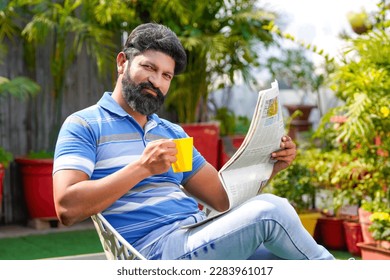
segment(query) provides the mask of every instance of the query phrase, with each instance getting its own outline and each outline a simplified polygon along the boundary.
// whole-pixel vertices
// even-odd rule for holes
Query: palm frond
[[[36,95],[40,90],[40,86],[34,82],[30,79],[25,77],[17,77],[11,80],[8,79],[0,76],[0,97],[3,95],[9,94],[21,100],[23,100],[30,96]]]

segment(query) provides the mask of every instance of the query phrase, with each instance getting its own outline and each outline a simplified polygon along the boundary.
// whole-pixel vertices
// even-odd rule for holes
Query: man
[[[248,259],[262,244],[279,257],[290,259],[330,259],[334,258],[322,247],[318,245],[302,226],[296,213],[286,200],[267,194],[260,195],[219,218],[193,229],[182,229],[181,227],[204,219],[206,215],[198,209],[196,200],[184,194],[181,185],[192,195],[217,210],[222,211],[228,208],[228,199],[215,170],[194,148],[192,172],[174,173],[170,165],[176,161],[176,145],[171,139],[188,137],[181,127],[158,117],[155,113],[163,103],[173,77],[185,70],[186,54],[176,35],[165,26],[149,23],[136,27],[128,38],[123,50],[116,57],[118,77],[113,93],[106,92],[96,105],[72,114],[64,123],[57,142],[53,175],[55,204],[58,217],[63,224],[68,225],[81,221],[99,212],[135,247],[149,259]],[[282,149],[271,154],[277,161],[274,166],[273,175],[290,165],[296,154],[295,145],[289,137],[283,137],[281,144]]]

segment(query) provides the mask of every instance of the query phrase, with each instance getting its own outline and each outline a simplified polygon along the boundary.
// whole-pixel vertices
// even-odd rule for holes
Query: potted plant
[[[30,96],[37,94],[40,90],[40,86],[30,79],[25,77],[16,77],[12,79],[2,76],[0,76],[0,100],[7,95],[17,98],[20,100],[26,100]],[[11,152],[0,146],[0,213],[2,209],[2,204],[4,187],[3,186],[5,173],[10,164],[13,160],[13,156]],[[8,29],[8,35],[12,35],[14,31],[13,28],[9,28],[7,25],[7,20],[1,24],[0,31]],[[0,41],[0,49],[5,51],[6,47]],[[0,57],[0,64],[3,63],[1,55]]]
[[[321,114],[320,97],[319,95],[320,89],[324,82],[324,74],[319,73],[314,64],[307,56],[305,47],[299,46],[295,48],[284,49],[280,55],[276,56],[272,56],[267,59],[267,67],[271,74],[273,79],[277,79],[281,84],[281,88],[283,88],[283,84],[288,89],[292,89],[297,98],[293,101],[288,101],[284,106],[287,110],[289,114],[293,118],[291,121],[289,135],[295,139],[298,133],[302,131],[309,131],[312,127],[312,123],[308,120],[313,109],[318,108]]]
[[[387,212],[375,212],[370,216],[370,220],[372,223],[369,228],[369,229],[372,233],[374,240],[376,240],[379,247],[390,250],[390,210],[389,208]]]
[[[285,170],[276,175],[270,182],[267,187],[268,191],[276,195],[286,198],[297,211],[304,226],[311,235],[314,236],[317,220],[322,216],[316,207],[316,196],[318,187],[313,170],[311,168],[311,162],[310,150],[302,151],[304,150],[298,150],[297,156],[293,163]]]
[[[360,249],[355,245],[363,240],[362,226],[359,219],[358,212],[359,207],[363,198],[372,196],[374,192],[381,186],[370,180],[371,176],[375,173],[370,164],[367,164],[366,159],[357,158],[354,151],[347,153],[337,149],[328,151],[324,150],[321,152],[323,159],[318,158],[312,158],[316,163],[317,176],[321,179],[321,184],[331,191],[332,208],[331,212],[334,220],[338,219],[339,227],[344,228],[344,233],[345,245],[350,252],[355,255],[360,255]],[[320,223],[325,222],[321,220]]]
[[[347,14],[347,18],[352,29],[355,33],[360,35],[365,33],[369,31],[373,28],[373,23],[372,25],[371,20],[369,15],[365,9],[363,9],[359,12],[350,12]]]
[[[369,198],[363,199],[360,207],[359,208],[359,221],[361,225],[363,237],[363,241],[366,243],[375,243],[375,241],[370,230],[369,229],[372,223],[369,217],[375,212],[381,212],[385,211],[390,208],[389,205],[390,197],[389,199],[390,192],[387,187],[387,192],[383,189],[377,191],[373,198]]]
[[[19,168],[22,180],[24,196],[30,221],[34,227],[41,227],[46,225],[50,225],[50,222],[58,220],[54,206],[52,174],[53,170],[53,153],[41,151],[42,152],[30,152],[26,157],[17,157],[15,160]]]
[[[306,160],[308,165],[312,173],[312,180],[317,187],[317,198],[316,205],[321,214],[317,221],[317,223],[314,234],[314,238],[318,243],[323,244],[326,248],[336,250],[344,250],[346,246],[345,234],[343,225],[345,218],[340,215],[340,209],[342,205],[337,198],[338,186],[331,180],[339,167],[339,159],[334,151],[327,151],[322,145],[319,149],[317,142],[316,145],[308,150],[304,151],[307,153]]]
[[[11,95],[23,100],[27,98],[27,96],[36,94],[39,90],[39,86],[35,83],[29,79],[22,77],[18,77],[11,80],[0,76],[0,98],[7,94]],[[6,169],[9,167],[9,163],[13,161],[13,154],[0,146],[0,214],[2,211],[3,200],[4,184],[4,178],[6,173]]]
[[[218,122],[220,127],[219,152],[219,156],[218,169],[220,169],[230,158],[237,150],[242,144],[249,129],[250,123],[250,119],[245,116],[238,116],[231,110],[224,106],[217,109],[215,115],[214,120]]]
[[[369,243],[363,242],[358,244],[362,251],[362,259],[367,259],[390,260],[390,218],[389,209],[387,209],[387,212],[375,212],[369,217],[372,223],[369,228],[376,243]]]
[[[331,171],[323,170],[324,174],[330,174],[329,181],[335,192],[335,202],[340,205],[354,204],[361,208],[363,201],[374,201],[376,194],[385,191],[390,184],[390,168],[388,159],[390,147],[389,130],[390,132],[388,91],[390,90],[390,81],[389,60],[381,54],[390,52],[390,37],[386,28],[389,22],[386,18],[386,12],[388,8],[382,5],[382,9],[378,14],[378,20],[371,30],[357,37],[347,39],[349,44],[340,62],[336,64],[334,72],[329,76],[331,87],[340,101],[340,105],[328,111],[322,118],[318,128],[314,134],[321,143],[323,154],[333,155],[327,157],[328,164],[334,166]]]

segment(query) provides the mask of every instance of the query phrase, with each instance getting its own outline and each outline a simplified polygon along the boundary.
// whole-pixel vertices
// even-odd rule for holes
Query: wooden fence
[[[41,86],[41,93],[24,101],[20,101],[12,97],[7,96],[0,99],[0,146],[13,153],[14,157],[22,156],[31,151],[52,151],[59,128],[55,123],[55,115],[57,111],[54,100],[54,93],[51,89],[52,81],[50,67],[50,50],[46,48],[38,49],[36,53],[36,64],[35,69],[28,69],[24,62],[24,54],[21,42],[16,41],[8,45],[8,52],[0,66],[0,75],[9,78],[20,76],[29,76]],[[94,63],[87,55],[82,54],[68,71],[65,77],[65,89],[61,105],[61,124],[66,117],[73,112],[94,104],[99,100],[104,91],[112,91],[116,73],[109,73],[106,78],[98,77],[97,68]],[[6,172],[4,184],[4,193],[3,204],[0,210],[0,224],[24,223],[27,219],[20,180],[16,164],[13,162]],[[115,64],[115,57],[113,57],[112,63]]]

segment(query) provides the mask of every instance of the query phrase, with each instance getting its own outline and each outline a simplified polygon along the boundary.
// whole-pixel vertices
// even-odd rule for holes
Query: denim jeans
[[[221,216],[200,226],[190,229],[182,229],[183,226],[205,218],[202,214],[192,216],[185,220],[169,226],[162,230],[151,234],[138,243],[141,252],[149,259],[170,259],[203,260],[211,259],[216,260],[233,259],[237,260],[254,259],[263,259],[267,258],[303,260],[322,259],[335,259],[323,246],[317,244],[313,238],[302,225],[296,212],[286,199],[269,194],[260,194],[240,206],[233,209]]]

